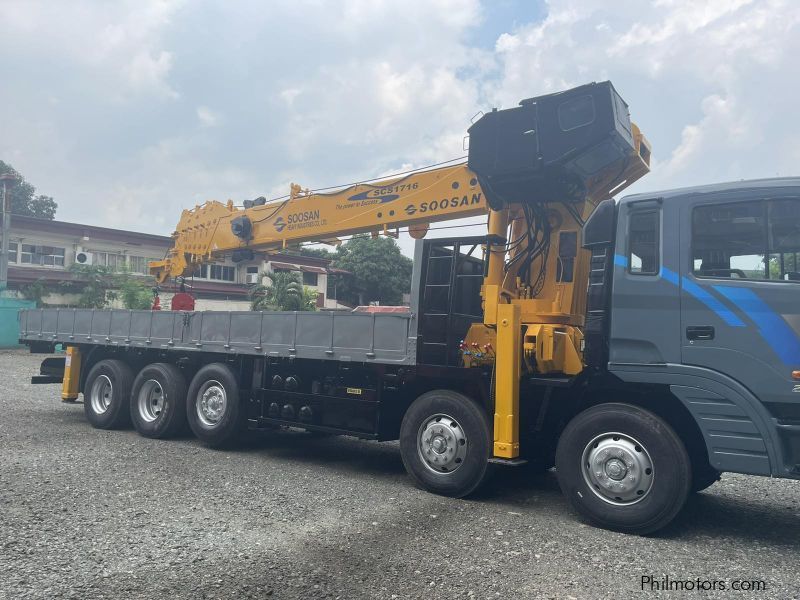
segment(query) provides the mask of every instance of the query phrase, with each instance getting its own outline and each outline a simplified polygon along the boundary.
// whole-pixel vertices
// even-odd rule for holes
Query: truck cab
[[[624,197],[617,206],[617,230],[613,261],[613,281],[608,314],[608,372],[630,384],[660,384],[667,387],[695,419],[704,439],[711,467],[721,471],[800,478],[800,178],[781,178],[713,185]]]

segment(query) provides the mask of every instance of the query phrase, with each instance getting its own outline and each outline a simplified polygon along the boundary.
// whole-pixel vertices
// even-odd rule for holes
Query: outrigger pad
[[[629,160],[636,153],[628,107],[609,81],[598,83],[592,83],[565,91],[522,100],[517,108],[493,111],[483,116],[469,128],[470,137],[468,165],[478,176],[490,206],[499,209],[510,203],[581,202],[592,192],[592,182],[608,180],[612,170],[622,176]]]

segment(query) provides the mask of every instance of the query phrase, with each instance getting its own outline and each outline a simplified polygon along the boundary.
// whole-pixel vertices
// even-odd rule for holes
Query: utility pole
[[[0,292],[4,291],[8,285],[8,271],[11,216],[11,206],[10,189],[17,183],[18,179],[14,174],[7,173],[0,175],[0,182],[2,182],[2,243],[0,251]]]

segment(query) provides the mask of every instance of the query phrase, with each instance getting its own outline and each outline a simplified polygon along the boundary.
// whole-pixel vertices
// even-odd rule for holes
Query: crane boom
[[[173,237],[175,244],[165,259],[150,263],[151,272],[160,284],[170,278],[188,274],[198,265],[228,253],[238,257],[249,251],[271,249],[308,241],[323,241],[343,236],[366,232],[384,232],[408,226],[415,237],[423,237],[429,223],[487,214],[488,206],[477,177],[465,164],[461,163],[370,183],[362,183],[329,193],[313,193],[294,185],[288,199],[237,209],[231,200],[226,203],[211,201],[190,210],[184,210]]]

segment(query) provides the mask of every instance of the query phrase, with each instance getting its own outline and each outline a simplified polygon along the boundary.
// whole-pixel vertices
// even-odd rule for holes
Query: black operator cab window
[[[558,106],[558,119],[560,128],[564,131],[570,131],[593,123],[595,119],[595,111],[594,100],[592,96],[587,95],[566,101]]]
[[[629,219],[628,244],[628,272],[635,275],[658,275],[660,271],[660,212],[655,210],[631,212]]]
[[[701,278],[742,279],[762,281],[800,282],[800,198],[786,198],[771,200],[757,200],[695,207],[693,213],[692,254],[694,275]]]

